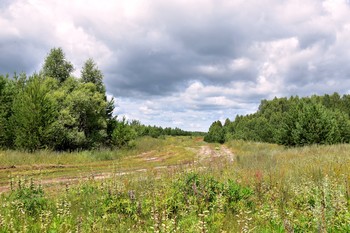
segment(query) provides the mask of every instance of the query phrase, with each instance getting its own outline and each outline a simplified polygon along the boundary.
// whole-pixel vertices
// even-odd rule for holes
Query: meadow
[[[67,153],[40,151],[33,154],[15,151],[0,151],[0,232],[350,232],[350,145],[342,144],[327,146],[318,145],[294,148],[288,148],[273,144],[238,141],[228,141],[224,145],[204,143],[201,137],[165,137],[158,139],[146,137],[136,140],[134,149],[87,151]]]

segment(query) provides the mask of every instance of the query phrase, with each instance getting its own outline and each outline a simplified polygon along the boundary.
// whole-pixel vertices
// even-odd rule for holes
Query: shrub
[[[122,120],[123,121],[119,121],[116,123],[116,127],[114,130],[112,134],[112,144],[116,146],[118,148],[120,148],[133,145],[132,142],[136,137],[137,136],[135,131],[134,130],[128,123],[124,117]]]

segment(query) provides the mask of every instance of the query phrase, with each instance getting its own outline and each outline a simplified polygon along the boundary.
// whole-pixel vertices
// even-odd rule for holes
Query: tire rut
[[[94,180],[100,180],[105,179],[137,173],[146,172],[153,169],[157,170],[168,169],[172,169],[191,165],[191,163],[185,163],[181,164],[171,165],[156,166],[152,168],[147,169],[143,168],[132,170],[116,172],[112,172],[96,173],[86,174],[78,176],[66,177],[60,177],[48,179],[34,180],[35,184],[39,184],[47,186],[55,184],[61,185],[64,184],[72,184],[77,183],[81,181]],[[223,145],[214,149],[208,145],[203,145],[205,146],[201,146],[199,150],[197,150],[197,159],[193,161],[196,163],[210,162],[217,158],[222,158],[227,159],[228,162],[232,163],[234,160],[234,155],[230,149]],[[8,185],[4,185],[0,186],[0,193],[8,192],[11,188],[9,183]]]

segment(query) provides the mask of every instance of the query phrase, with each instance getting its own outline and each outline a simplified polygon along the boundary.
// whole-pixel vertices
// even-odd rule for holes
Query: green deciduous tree
[[[118,148],[120,148],[131,145],[130,143],[135,139],[137,135],[133,128],[129,125],[125,118],[124,118],[120,121],[116,121],[116,126],[112,134],[112,144]]]
[[[94,148],[101,145],[106,137],[106,110],[107,102],[106,102],[103,94],[97,91],[97,87],[92,83],[82,83],[73,78],[68,78],[59,88],[52,93],[60,107],[59,112],[59,116],[52,129],[54,147],[59,150],[63,150],[67,149],[71,150],[75,149]]]
[[[45,148],[57,150],[77,150],[99,148],[103,146],[114,146],[118,147],[129,146],[131,141],[137,136],[148,136],[157,137],[163,135],[186,135],[190,133],[177,128],[175,129],[141,125],[139,122],[129,123],[124,119],[120,121],[113,115],[114,107],[114,99],[108,100],[103,82],[103,74],[92,59],[88,59],[83,66],[80,79],[71,76],[73,65],[67,61],[61,48],[53,48],[46,58],[41,72],[28,77],[24,74],[16,75],[12,79],[7,76],[0,76],[0,147],[5,148],[23,149],[30,151]]]
[[[15,145],[19,148],[31,151],[45,147],[47,138],[49,137],[48,133],[50,128],[57,117],[57,112],[54,100],[52,98],[49,94],[50,90],[43,77],[37,74],[35,74],[29,78],[25,86],[19,91],[13,104],[13,110],[12,121],[15,125],[14,129],[15,137]]]
[[[99,70],[95,62],[91,58],[87,60],[84,65],[81,72],[81,76],[82,82],[86,83],[90,82],[96,85],[98,91],[101,93],[105,94],[105,87],[103,83],[103,75],[101,71],[102,70]]]
[[[56,79],[61,83],[65,81],[71,74],[74,70],[73,64],[66,60],[65,55],[62,49],[60,48],[53,48],[48,55],[45,60],[42,70],[43,74],[47,77],[51,77]]]
[[[15,97],[15,84],[14,80],[10,80],[8,76],[4,76],[0,75],[0,147],[10,147],[12,143],[13,138],[13,134],[10,122],[10,118],[12,115],[12,104]]]
[[[234,139],[238,139],[254,141],[258,141],[271,142],[273,134],[273,130],[267,119],[265,117],[253,115],[248,116],[250,117],[245,117],[240,120],[236,123],[234,136],[233,134],[232,138]]]
[[[348,142],[350,141],[350,98],[348,94],[341,97],[337,92],[331,95],[305,97],[301,98],[297,96],[288,98],[275,98],[271,100],[262,100],[258,110],[256,113],[243,116],[237,116],[234,122],[226,121],[224,127],[226,140],[239,139],[275,143],[291,146],[300,146],[314,144],[330,144]],[[210,136],[212,130],[209,130],[208,137]]]
[[[225,139],[225,132],[223,127],[221,121],[215,121],[210,127],[208,133],[205,137],[204,140],[207,142],[211,142],[224,143]]]

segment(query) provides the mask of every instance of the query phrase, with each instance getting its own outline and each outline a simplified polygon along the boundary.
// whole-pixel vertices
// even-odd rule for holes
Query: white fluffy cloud
[[[333,92],[350,93],[350,67],[347,63],[350,59],[350,8],[348,0],[289,0],[285,1],[273,0],[248,1],[236,0],[119,0],[90,1],[80,0],[69,1],[41,0],[15,0],[0,2],[0,73],[9,73],[25,71],[29,73],[39,70],[46,55],[52,47],[62,47],[68,58],[77,67],[75,75],[79,75],[79,69],[85,60],[92,56],[104,73],[108,92],[117,98],[117,114],[140,120],[144,123],[178,127],[194,130],[206,130],[212,121],[255,111],[261,99],[279,96],[320,94]]]

